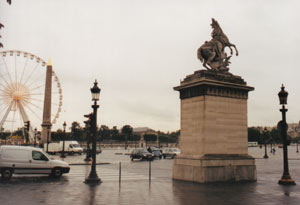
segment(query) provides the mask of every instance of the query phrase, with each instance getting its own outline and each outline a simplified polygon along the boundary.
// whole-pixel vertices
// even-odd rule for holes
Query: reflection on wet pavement
[[[296,154],[295,147],[289,147],[289,156],[292,160],[289,161],[290,173],[298,185],[287,187],[276,184],[281,177],[283,169],[282,164],[282,150],[277,148],[275,155],[270,154],[268,159],[261,159],[264,153],[264,149],[254,148],[249,148],[249,154],[257,158],[256,160],[258,181],[253,183],[224,183],[202,184],[178,181],[172,180],[172,166],[173,160],[168,159],[154,160],[151,165],[151,182],[149,182],[149,162],[145,161],[137,161],[131,162],[128,155],[115,155],[116,151],[120,152],[120,150],[103,150],[102,154],[97,156],[97,162],[109,162],[111,164],[97,165],[97,174],[104,182],[97,186],[91,186],[84,183],[83,182],[90,172],[90,165],[82,165],[72,166],[69,174],[64,175],[59,179],[54,179],[45,175],[14,175],[12,179],[0,182],[0,204],[99,204],[186,204],[241,204],[245,205],[250,204],[299,204],[300,198],[300,154]],[[65,160],[69,162],[83,162],[84,156],[68,156]],[[119,162],[121,162],[122,168],[122,172],[121,183],[119,183]]]

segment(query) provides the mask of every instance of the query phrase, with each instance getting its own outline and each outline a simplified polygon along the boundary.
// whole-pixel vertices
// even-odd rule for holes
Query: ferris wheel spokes
[[[27,113],[26,113],[24,108],[22,104],[23,103],[18,102],[17,103],[21,117],[22,117],[23,123],[24,123],[28,121],[29,121],[29,119]],[[29,125],[29,134],[28,132],[29,136],[29,142],[32,142],[34,138],[33,137],[33,132],[32,127],[33,126]]]
[[[8,108],[5,113],[3,118],[2,119],[0,123],[0,130],[2,130],[3,125],[6,120],[6,119],[8,115],[11,110],[12,107],[14,103],[14,101],[11,101],[8,107]]]
[[[5,60],[2,54],[2,58],[4,65],[4,66],[6,69],[6,71],[9,77],[11,83],[12,85],[12,79],[10,73],[9,73],[7,65]]]
[[[19,83],[21,84],[22,80],[23,80],[24,72],[27,66],[28,60],[28,58],[26,58],[26,62],[25,62],[21,76]],[[25,55],[24,56],[25,58]]]

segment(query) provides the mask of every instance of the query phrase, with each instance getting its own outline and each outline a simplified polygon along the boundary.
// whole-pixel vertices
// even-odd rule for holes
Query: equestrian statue
[[[205,41],[205,43],[198,49],[197,53],[198,59],[202,62],[204,67],[209,70],[220,71],[225,71],[225,72],[229,71],[230,58],[232,57],[233,53],[232,46],[235,50],[236,56],[238,56],[238,51],[235,45],[231,43],[230,42],[228,38],[224,33],[216,20],[212,18],[212,21],[211,26],[213,30],[211,34],[212,38],[210,41]],[[227,47],[230,49],[230,55],[228,56],[224,49]]]

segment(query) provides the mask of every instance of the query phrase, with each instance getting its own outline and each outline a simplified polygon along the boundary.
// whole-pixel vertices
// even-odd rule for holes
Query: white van
[[[65,141],[64,152],[69,154],[72,155],[77,154],[81,155],[83,152],[83,148],[80,147],[80,144],[76,141]],[[59,141],[61,142],[52,142],[47,145],[47,143],[44,143],[44,153],[45,151],[46,153],[48,148],[48,153],[51,154],[61,153],[63,149],[63,141]]]
[[[60,177],[64,173],[69,173],[70,167],[68,163],[58,160],[51,159],[48,155],[38,148],[31,147],[25,146],[18,146],[4,145],[0,147],[0,171],[3,178],[11,178],[13,174],[49,174],[55,177]]]

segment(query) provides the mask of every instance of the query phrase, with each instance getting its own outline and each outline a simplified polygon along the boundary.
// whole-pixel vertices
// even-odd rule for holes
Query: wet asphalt
[[[282,186],[277,183],[283,173],[282,156],[282,149],[276,147],[276,153],[272,154],[268,151],[269,159],[263,159],[264,154],[264,150],[257,147],[253,148],[249,148],[249,154],[256,158],[257,174],[257,182],[247,183],[224,183],[202,184],[178,181],[172,180],[172,159],[158,159],[151,162],[151,177],[149,180],[149,162],[136,160],[131,163],[128,153],[130,152],[122,149],[105,149],[102,153],[97,155],[97,173],[102,182],[101,184],[93,186],[84,183],[85,178],[87,177],[90,171],[90,164],[83,161],[84,156],[68,156],[64,160],[71,164],[71,169],[69,174],[64,175],[59,179],[55,179],[51,178],[46,175],[14,175],[10,181],[0,181],[0,204],[56,204],[142,204],[214,204],[240,204],[244,205],[261,204],[300,204],[300,154],[296,152],[296,147],[292,145],[289,149],[289,166],[290,174],[297,184],[296,186]],[[121,181],[119,180],[120,166],[121,162]],[[60,156],[52,156],[56,159]]]

